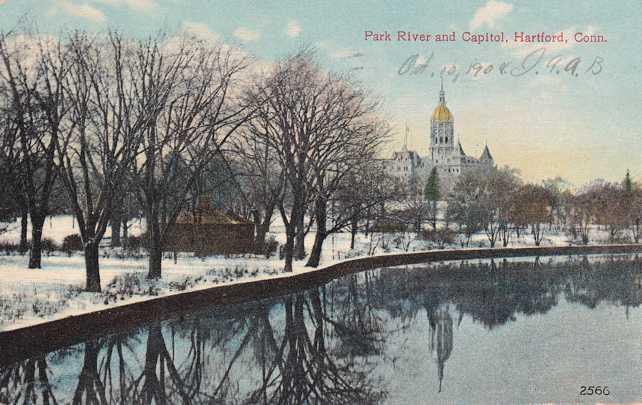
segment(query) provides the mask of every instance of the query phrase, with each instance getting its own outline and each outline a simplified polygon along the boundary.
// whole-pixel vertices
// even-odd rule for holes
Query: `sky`
[[[402,146],[406,125],[409,129],[408,148],[427,155],[430,114],[437,104],[440,80],[443,75],[447,104],[455,118],[455,132],[467,153],[478,157],[487,143],[497,163],[517,168],[525,179],[533,182],[559,175],[577,186],[597,178],[620,182],[628,168],[635,178],[642,181],[642,0],[531,1],[465,0],[349,1],[328,0],[321,2],[304,1],[140,0],[0,0],[0,23],[3,30],[9,30],[25,19],[35,24],[40,32],[56,35],[78,28],[93,31],[116,29],[135,37],[147,36],[162,30],[171,32],[187,30],[205,38],[233,44],[265,61],[274,61],[305,46],[316,47],[319,59],[327,69],[348,73],[382,102],[381,114],[392,123],[393,135],[386,154]],[[567,42],[539,44],[513,42],[514,32],[564,34]],[[396,42],[397,31],[436,35],[455,33],[456,41]],[[463,33],[503,33],[508,41],[479,44],[463,41]],[[602,36],[607,42],[579,43],[574,39],[577,32]],[[391,34],[392,41],[366,41],[366,31]],[[526,74],[519,75],[521,66],[533,66]],[[490,72],[473,75],[478,66]]]

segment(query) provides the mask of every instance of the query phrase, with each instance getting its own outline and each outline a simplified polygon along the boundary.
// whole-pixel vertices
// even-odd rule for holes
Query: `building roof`
[[[449,109],[447,108],[445,104],[439,104],[435,109],[431,117],[431,120],[439,122],[446,122],[453,121],[453,116]]]
[[[481,156],[479,160],[481,161],[488,160],[494,160],[487,145],[486,145]]]
[[[412,160],[420,160],[421,158],[419,154],[417,152],[404,148],[400,151],[397,151],[393,152],[392,159],[393,160],[401,160],[405,158]]]
[[[180,212],[176,220],[176,224],[192,224],[196,225],[215,224],[245,224],[250,223],[234,213],[210,207],[210,199],[203,196],[199,198],[199,203],[197,207],[193,209],[185,209]]]
[[[449,122],[455,120],[451,112],[446,106],[445,96],[445,92],[443,88],[443,78],[442,76],[441,88],[439,94],[439,103],[433,112],[431,119],[432,121],[441,122]]]

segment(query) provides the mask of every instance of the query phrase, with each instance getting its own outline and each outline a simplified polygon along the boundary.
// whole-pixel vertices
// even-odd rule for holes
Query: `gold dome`
[[[447,107],[442,103],[440,103],[435,109],[432,115],[431,119],[435,121],[442,122],[452,121],[453,120],[453,116]]]

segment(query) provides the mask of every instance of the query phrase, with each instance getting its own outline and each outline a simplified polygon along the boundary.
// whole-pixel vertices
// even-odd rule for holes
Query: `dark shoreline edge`
[[[308,272],[289,275],[283,277],[244,282],[236,284],[216,286],[205,289],[180,293],[60,319],[22,328],[0,332],[0,366],[9,365],[24,359],[78,343],[108,333],[115,333],[124,329],[135,327],[158,318],[165,319],[174,317],[183,313],[210,306],[219,306],[283,295],[326,283],[333,279],[349,274],[377,268],[433,262],[497,258],[605,254],[642,253],[642,243],[619,245],[567,246],[513,248],[444,250],[401,253],[350,259]]]

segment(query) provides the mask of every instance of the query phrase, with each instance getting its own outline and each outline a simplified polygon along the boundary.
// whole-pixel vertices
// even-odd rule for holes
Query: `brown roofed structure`
[[[175,225],[169,230],[165,245],[165,250],[194,252],[199,255],[216,254],[231,254],[252,252],[254,248],[254,225],[235,214],[211,207],[210,198],[205,196],[201,196],[197,208],[185,210],[179,213]]]

